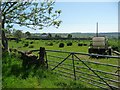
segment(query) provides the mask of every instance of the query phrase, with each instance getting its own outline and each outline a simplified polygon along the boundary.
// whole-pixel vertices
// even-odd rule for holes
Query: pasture
[[[88,46],[79,47],[78,44],[79,43],[83,43],[84,44],[85,43],[89,45],[90,43],[90,42],[86,40],[82,41],[76,40],[21,40],[23,41],[19,41],[18,43],[15,41],[9,41],[9,47],[12,48],[16,48],[20,50],[24,50],[39,49],[41,47],[45,47],[46,49],[59,50],[73,51],[71,50],[75,51],[76,53],[77,51],[80,52],[80,51],[83,52],[87,52],[87,48]],[[59,43],[64,43],[65,46],[63,48],[59,48]],[[72,42],[72,46],[67,46],[67,43],[71,42]],[[30,45],[26,47],[24,47],[24,45],[25,43],[28,43]],[[32,45],[35,47],[33,48],[29,48],[29,46],[30,46]],[[51,43],[54,45],[49,45]],[[32,44],[30,43],[33,42]],[[72,47],[72,50],[71,49]]]
[[[78,52],[88,53],[88,49],[90,42],[90,41],[85,40],[79,41],[81,40],[28,40],[22,39],[22,40],[18,42],[14,41],[9,41],[9,48],[16,48],[17,50],[21,50],[25,51],[30,50],[35,50],[40,48],[41,47],[45,47],[46,50],[59,50],[63,51]],[[79,55],[78,53],[77,57],[81,60],[82,60],[91,68],[97,70],[99,70],[112,73],[114,75],[117,70],[117,68],[115,67],[108,67],[108,66],[91,63],[92,62],[93,62],[112,65],[118,65],[118,59],[114,58],[92,58],[89,56],[83,55]],[[86,87],[91,88],[95,88],[94,86],[87,83],[87,82],[91,81],[91,79],[98,81],[102,81],[99,78],[90,76],[90,74],[94,74],[88,69],[86,69],[85,65],[81,62],[75,58],[75,62],[76,75],[78,78],[79,79],[75,82],[78,82]],[[69,79],[72,80],[74,79],[72,62],[71,57],[72,59],[71,55],[68,59],[54,70],[53,71],[54,73],[58,73],[59,78],[63,78],[65,77],[61,75],[66,75],[71,78]],[[51,52],[47,52],[48,60],[49,70],[53,69],[56,65],[69,55],[68,53],[61,53]],[[98,71],[98,72],[96,71],[97,74],[108,79],[117,80],[118,77],[112,77],[114,76],[110,74],[110,75],[106,73],[107,74]],[[111,82],[107,82],[110,84],[118,86],[116,85],[118,84]],[[62,43],[64,44],[64,47],[59,47],[59,44]],[[105,86],[100,83],[99,86],[103,87]],[[38,52],[33,53],[36,55],[38,55]],[[68,45],[68,43],[72,43],[72,45]],[[112,40],[111,42],[116,43],[116,42]],[[51,86],[51,88],[54,88],[54,86]],[[66,80],[70,80],[66,78],[65,78]],[[90,80],[88,80],[84,79],[86,78]],[[82,44],[83,44],[83,46],[79,45]],[[94,84],[96,83],[92,81]],[[59,71],[63,70],[62,71],[62,72]],[[77,85],[76,85],[74,86],[79,86]],[[82,73],[79,73],[80,72]],[[64,89],[64,86],[63,87]]]

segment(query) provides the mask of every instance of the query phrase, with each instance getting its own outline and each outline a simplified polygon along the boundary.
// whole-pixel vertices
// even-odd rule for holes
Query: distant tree
[[[47,35],[47,33],[43,33],[40,35]]]
[[[23,34],[21,30],[17,30],[14,34],[15,37],[19,39],[21,39],[21,38]]]
[[[55,38],[58,37],[57,33],[56,35],[55,33]]]
[[[48,38],[51,38],[52,36],[52,34],[50,33],[48,33]]]
[[[68,37],[69,39],[73,37],[72,36],[71,34],[68,34]]]
[[[61,36],[57,34],[55,34],[55,38],[60,38]]]
[[[31,34],[28,30],[26,33],[25,31],[25,36],[28,37],[32,36],[31,35]]]

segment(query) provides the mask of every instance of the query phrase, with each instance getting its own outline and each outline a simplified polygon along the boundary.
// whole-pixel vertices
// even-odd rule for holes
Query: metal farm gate
[[[105,58],[104,62],[114,62],[119,63],[120,56],[113,56],[105,55],[89,54],[77,52],[70,52],[54,50],[45,50],[46,54],[45,56],[46,60],[48,63],[48,68],[54,71],[62,76],[68,77],[69,78],[73,78],[75,80],[79,80],[83,82],[91,85],[97,88],[108,89],[114,90],[119,89],[120,89],[120,72],[119,74],[120,66],[117,64],[113,64],[97,62],[100,60],[101,61]],[[84,60],[81,58],[85,56],[87,56],[89,60]],[[96,58],[92,58],[96,60],[97,61],[91,61],[91,56]],[[64,55],[61,55],[62,54]],[[98,59],[99,58],[101,59]],[[100,70],[101,69],[103,70]]]
[[[85,83],[88,87],[88,84],[90,88],[96,88],[107,89],[114,90],[118,89],[120,90],[120,56],[101,55],[97,54],[88,54],[80,52],[72,52],[56,50],[45,50],[45,48],[41,47],[40,46],[40,50],[30,50],[33,52],[39,51],[39,55],[41,60],[43,60],[44,57],[44,59],[47,64],[47,68],[55,72],[56,73],[60,74],[60,76],[69,78],[74,80],[78,80]]]

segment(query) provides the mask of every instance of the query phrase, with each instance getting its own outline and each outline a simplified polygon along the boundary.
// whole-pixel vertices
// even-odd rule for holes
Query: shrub
[[[113,44],[112,48],[113,50],[118,51],[119,51],[117,46],[114,46]]]
[[[60,43],[59,46],[60,47],[64,47],[64,43]]]
[[[29,48],[34,48],[34,46],[32,45],[30,45]]]
[[[33,44],[33,41],[31,41],[30,44]]]
[[[47,46],[53,46],[53,43],[51,42],[47,44],[49,45]]]
[[[30,42],[26,41],[27,44],[30,44],[28,43]]]
[[[22,48],[20,45],[18,48]]]
[[[53,46],[53,43],[51,42],[47,42],[49,43],[45,43],[45,45],[49,46]]]
[[[26,42],[23,47],[25,47],[29,46],[28,42],[27,44]]]
[[[68,46],[72,46],[72,42],[68,42],[67,45]]]
[[[87,46],[87,44],[82,44],[85,46]]]
[[[60,42],[58,41],[54,42],[57,44]]]
[[[78,46],[83,46],[83,44],[79,43],[78,42]]]
[[[46,41],[45,44],[46,45],[47,45]]]
[[[23,41],[22,39],[22,43],[25,43],[24,39]]]

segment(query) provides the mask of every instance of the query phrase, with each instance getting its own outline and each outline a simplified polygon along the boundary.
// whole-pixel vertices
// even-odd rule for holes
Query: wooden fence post
[[[40,65],[44,65],[45,63],[44,57],[45,55],[45,48],[44,47],[40,47],[39,58],[39,63]]]
[[[46,62],[46,67],[48,70],[48,63],[47,56],[47,52],[45,50],[45,54]]]

